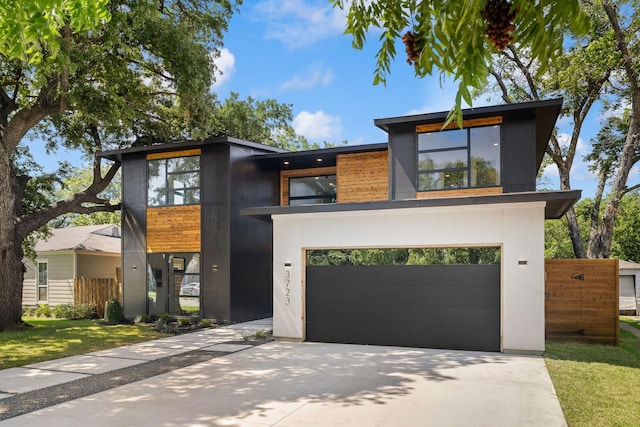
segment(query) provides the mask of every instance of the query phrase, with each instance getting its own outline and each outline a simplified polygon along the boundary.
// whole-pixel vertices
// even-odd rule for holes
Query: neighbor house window
[[[294,177],[289,178],[289,205],[295,206],[300,205],[315,204],[336,203],[336,175],[318,175],[316,176]]]
[[[48,302],[48,261],[38,261],[37,266],[38,266],[37,275],[37,302]]]
[[[200,156],[191,156],[187,157],[180,157],[152,160],[148,161],[148,206],[154,206],[187,205],[199,204],[200,200]]]
[[[447,190],[464,188],[491,187],[500,186],[500,125],[418,133],[418,191]]]

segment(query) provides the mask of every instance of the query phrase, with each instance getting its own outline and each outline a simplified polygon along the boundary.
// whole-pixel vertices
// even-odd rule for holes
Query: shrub
[[[31,317],[35,316],[35,310],[37,310],[33,307],[22,307],[22,316],[25,317]]]
[[[81,304],[77,305],[67,304],[62,304],[57,306],[53,308],[53,313],[56,318],[63,318],[75,320],[84,319],[93,319],[97,317],[97,310],[95,304]]]
[[[145,323],[151,323],[152,321],[151,316],[147,314],[140,314],[139,316],[138,314],[134,320],[135,325],[136,324]]]
[[[35,311],[35,316],[38,317],[43,316],[48,318],[52,316],[51,309],[49,305],[47,304],[39,304],[38,308]]]
[[[154,328],[157,331],[168,334],[175,333],[175,325],[170,322],[171,315],[170,317],[169,315],[169,319],[164,318],[161,316],[158,320]]]
[[[199,321],[199,326],[203,328],[206,328],[211,326],[211,321],[208,319],[203,319]]]
[[[180,318],[178,321],[179,325],[182,326],[187,326],[191,325],[191,320],[187,318]]]
[[[170,322],[172,318],[172,315],[168,313],[163,313],[158,316],[159,320],[165,321],[166,322]]]
[[[261,338],[263,339],[268,337],[269,335],[268,331],[266,331],[262,329],[258,329],[255,333],[255,337],[257,338]]]
[[[116,324],[125,322],[125,319],[122,306],[118,300],[119,299],[113,298],[115,299],[110,300],[107,306],[107,310],[106,311],[105,316],[108,322]]]
[[[54,307],[53,312],[54,316],[57,318],[65,318],[70,319],[72,318],[73,310],[73,305],[71,304],[61,304]]]

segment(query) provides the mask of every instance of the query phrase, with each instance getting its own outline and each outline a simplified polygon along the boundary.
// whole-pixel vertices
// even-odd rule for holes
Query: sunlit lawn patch
[[[109,325],[97,320],[78,320],[27,318],[22,319],[34,327],[23,331],[8,331],[0,333],[0,369],[4,369],[75,355],[146,341],[166,336],[148,327],[129,325]]]
[[[633,334],[620,330],[620,347],[590,344],[547,342],[545,354],[545,360],[568,424],[572,426],[640,426],[640,406],[639,402],[640,390],[640,339]]]

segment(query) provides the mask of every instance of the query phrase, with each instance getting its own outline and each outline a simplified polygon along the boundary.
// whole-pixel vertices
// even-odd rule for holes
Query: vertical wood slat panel
[[[200,252],[201,248],[201,205],[188,205],[186,206],[175,206],[152,208],[147,208],[147,252],[151,253],[174,252]]]
[[[378,201],[389,200],[388,184],[389,180],[388,151],[379,151],[377,152],[369,152],[337,155],[337,202],[342,203],[355,202]]]
[[[106,302],[116,298],[122,303],[122,295],[119,286],[118,280],[111,278],[89,278],[82,277],[74,279],[74,305],[87,304],[95,304],[99,318],[103,318],[105,314],[105,308]]]
[[[545,334],[547,339],[585,341],[616,345],[619,343],[619,320],[618,316],[619,296],[619,273],[618,260],[610,259],[569,259],[565,260],[551,259],[545,261]]]

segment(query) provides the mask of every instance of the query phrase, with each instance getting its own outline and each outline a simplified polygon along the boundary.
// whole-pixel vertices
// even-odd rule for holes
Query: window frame
[[[416,181],[415,179],[416,191],[419,193],[445,191],[451,191],[475,189],[488,188],[497,188],[502,186],[502,125],[502,121],[496,123],[489,123],[482,125],[463,127],[462,129],[449,127],[438,130],[425,128],[425,129],[416,128]],[[498,126],[498,132],[500,148],[498,161],[499,165],[499,182],[493,185],[483,186],[472,186],[472,141],[471,137],[472,129],[494,127]],[[462,151],[466,149],[466,167],[426,169],[420,169],[420,158],[422,154]],[[457,131],[465,131],[465,137],[466,145],[459,145],[445,148],[427,149],[420,149],[420,135],[441,132]],[[429,189],[422,189],[420,185],[422,175],[434,175],[438,173],[446,173],[448,172],[454,173],[459,172],[466,173],[465,186],[460,187]]]
[[[315,174],[296,176],[292,176],[288,177],[287,181],[288,189],[288,199],[287,201],[289,206],[293,206],[291,202],[298,200],[313,200],[330,199],[334,200],[330,202],[318,203],[316,204],[330,204],[337,203],[337,173],[325,173],[323,174]],[[333,193],[328,193],[306,196],[291,196],[291,181],[297,179],[312,178],[316,177],[334,177],[334,182],[335,184]]]
[[[48,303],[49,299],[49,281],[50,283],[49,274],[49,263],[48,259],[40,259],[36,261],[35,287],[36,285],[35,299],[37,304],[44,303]],[[46,282],[44,285],[41,283],[40,272],[40,265],[42,264],[46,265]],[[42,288],[46,290],[46,299],[40,299],[40,289]]]
[[[147,171],[146,175],[147,187],[147,206],[152,208],[174,206],[192,206],[201,204],[201,200],[202,178],[201,174],[202,166],[201,154],[192,154],[190,155],[161,158],[155,158],[147,159]],[[199,185],[196,187],[188,187],[180,188],[183,192],[197,190],[198,192],[198,203],[183,203],[179,204],[173,203],[169,203],[170,195],[171,193],[175,193],[176,189],[168,187],[171,175],[179,175],[193,173],[197,172]],[[150,188],[149,165],[152,162],[159,162],[164,168],[164,189],[163,193],[164,203],[156,204],[150,204],[149,196]],[[191,169],[191,170],[175,172],[175,171],[170,172],[168,166],[170,161],[181,159],[191,158],[189,157],[198,157],[198,169]]]

